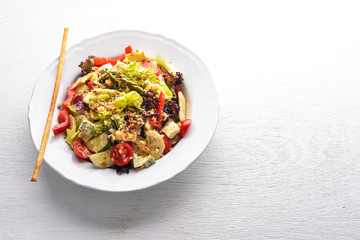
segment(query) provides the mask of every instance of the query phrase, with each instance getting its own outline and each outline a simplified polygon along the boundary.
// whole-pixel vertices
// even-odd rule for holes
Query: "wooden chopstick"
[[[45,127],[43,134],[42,140],[37,159],[33,175],[31,179],[31,182],[37,182],[39,172],[40,168],[44,155],[49,135],[52,120],[59,88],[62,74],[63,66],[65,58],[65,54],[68,32],[69,28],[67,26],[64,30],[62,45],[60,54],[58,67],[56,79],[53,94],[49,112],[48,115]]]

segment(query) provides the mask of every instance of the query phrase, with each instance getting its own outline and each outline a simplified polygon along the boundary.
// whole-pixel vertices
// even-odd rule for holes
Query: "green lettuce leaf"
[[[168,72],[167,71],[165,67],[165,59],[160,55],[158,53],[155,59],[155,60],[157,64],[164,73]]]
[[[122,94],[122,93],[116,90],[110,89],[97,89],[96,91],[92,91],[85,95],[83,101],[90,106],[90,109],[94,103],[101,102],[111,102],[119,96],[123,95]]]
[[[155,91],[157,94],[158,97],[160,93],[163,92],[165,96],[165,99],[170,100],[172,98],[173,94],[171,90],[168,87],[165,82],[164,82],[160,80],[158,84],[154,84],[154,83],[147,82],[147,86],[145,88],[147,91],[151,89]]]
[[[131,107],[133,106],[139,109],[141,109],[141,105],[143,101],[143,100],[140,94],[135,91],[130,91],[130,92],[114,100],[113,104],[117,107],[122,109],[127,107]]]
[[[71,114],[75,114],[76,112],[76,110],[74,106],[73,105],[69,105],[68,108],[69,109]]]
[[[153,83],[157,83],[158,82],[157,77],[155,74],[155,70],[151,68],[147,68],[143,67],[139,64],[138,65],[135,61],[133,62],[128,63],[130,64],[121,63],[117,66],[119,66],[119,70],[130,80],[134,82],[139,86],[143,85],[144,81],[148,80]]]

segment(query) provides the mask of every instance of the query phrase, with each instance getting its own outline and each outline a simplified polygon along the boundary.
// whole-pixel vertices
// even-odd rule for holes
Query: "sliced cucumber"
[[[101,168],[105,168],[113,166],[115,164],[111,161],[110,154],[111,149],[106,150],[106,151],[90,155],[89,157],[93,164],[97,167]]]
[[[78,78],[74,85],[72,86],[72,90],[73,89],[80,85],[85,83],[90,79],[92,78],[93,74],[92,72],[89,73],[83,76]]]
[[[86,91],[89,90],[89,86],[88,88],[87,84],[80,84],[76,89],[76,94],[74,95],[82,94]]]
[[[147,145],[150,149],[151,150],[151,154],[150,155],[156,160],[160,158],[165,148],[165,144],[164,143],[163,138],[158,132],[154,131],[148,131],[147,133],[146,142],[147,140]]]
[[[176,72],[180,72],[179,69],[176,68],[173,64],[169,62],[169,63],[164,64],[164,69],[165,67],[166,71],[174,76],[176,76]]]
[[[102,133],[102,134],[97,137],[96,137],[92,139],[87,142],[86,143],[86,147],[91,151],[96,153],[102,150],[108,143],[108,138],[106,133]]]
[[[111,141],[109,139],[107,145],[100,151],[105,151],[112,147]]]
[[[69,115],[70,119],[69,129],[73,131],[76,131],[77,129],[76,121],[74,117],[71,115]]]
[[[179,117],[180,121],[184,121],[186,118],[186,101],[184,96],[182,92],[180,91],[178,92],[179,106],[180,108],[179,113]]]

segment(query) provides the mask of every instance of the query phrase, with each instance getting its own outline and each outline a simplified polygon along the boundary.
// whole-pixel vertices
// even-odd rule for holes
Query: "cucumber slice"
[[[86,143],[86,147],[91,151],[96,153],[102,150],[108,143],[108,138],[106,133],[102,133],[101,135],[92,139],[87,142]]]
[[[147,133],[146,142],[147,140],[147,145],[150,149],[151,150],[151,154],[150,155],[156,160],[160,158],[165,148],[165,144],[164,143],[163,138],[158,132],[154,131],[148,131]]]
[[[76,94],[75,95],[81,94],[90,89],[89,88],[86,84],[81,84],[76,88],[76,92],[75,90]]]
[[[186,118],[186,101],[184,96],[182,92],[180,91],[178,92],[179,106],[180,108],[179,113],[179,117],[180,121],[184,121]]]
[[[107,145],[100,151],[105,151],[112,147],[111,141],[109,139]]]
[[[106,151],[90,155],[89,157],[92,162],[96,167],[101,168],[105,168],[113,166],[115,164],[111,161],[110,154],[111,149],[106,150]]]
[[[76,121],[74,117],[71,115],[69,115],[70,119],[69,129],[73,131],[76,131],[77,129]]]
[[[173,64],[169,62],[169,63],[164,64],[164,69],[165,67],[166,71],[174,76],[176,76],[176,72],[180,72],[179,69],[176,68]]]

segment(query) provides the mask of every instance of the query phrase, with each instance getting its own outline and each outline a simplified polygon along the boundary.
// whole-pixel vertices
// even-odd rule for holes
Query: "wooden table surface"
[[[247,239],[360,239],[360,15],[358,2],[335,1],[215,1],[100,1],[20,1],[0,0],[0,126],[1,142],[0,199],[0,239]],[[59,55],[63,29],[70,26],[68,47],[82,40],[105,32],[122,29],[136,29],[165,35],[194,51],[209,68],[220,96],[221,110],[217,131],[207,149],[190,168],[169,181],[148,189],[129,193],[109,193],[84,188],[65,179],[44,163],[37,183],[30,183],[37,152],[31,140],[27,117],[27,108],[33,88],[38,77],[51,61]]]

